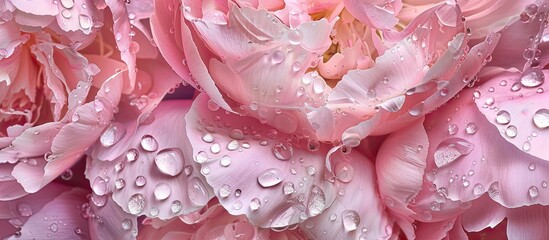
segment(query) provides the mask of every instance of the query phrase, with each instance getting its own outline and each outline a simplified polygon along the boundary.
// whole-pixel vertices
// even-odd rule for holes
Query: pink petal
[[[85,214],[88,214],[89,233],[90,239],[135,239],[138,228],[138,222],[136,217],[123,211],[123,209],[114,202],[110,195],[102,196],[106,199],[99,200],[102,206],[95,205],[92,198],[89,205],[85,205],[87,209]]]
[[[36,15],[48,15],[53,16],[58,14],[59,12],[58,7],[54,2],[50,1],[33,1],[33,2],[21,0],[10,0],[10,1],[15,7],[24,12],[29,13]]]
[[[473,101],[473,90],[461,92],[459,98],[451,101],[428,117],[425,124],[430,142],[428,158],[428,167],[427,174],[434,182],[438,188],[444,188],[449,199],[467,201],[478,198],[485,192],[490,192],[492,199],[507,207],[515,207],[539,203],[546,204],[549,199],[549,195],[545,190],[547,178],[545,173],[548,171],[549,165],[547,161],[534,157],[509,143],[499,132],[479,111]],[[434,154],[438,149],[437,158]],[[448,145],[454,143],[454,147]]]
[[[79,228],[82,233],[87,233],[87,220],[81,217],[81,211],[78,207],[85,201],[86,191],[79,189],[66,190],[63,186],[53,184],[42,191],[24,198],[8,203],[13,207],[18,210],[18,214],[8,218],[12,223],[19,222],[22,226],[19,232],[20,236],[19,238],[26,239],[40,238],[46,236],[57,239],[73,239],[81,236],[74,231]],[[16,239],[19,237],[13,237],[9,239]]]
[[[14,52],[16,47],[21,45],[24,41],[24,39],[21,35],[21,32],[13,22],[7,22],[0,25],[0,49],[4,49],[0,53],[0,59],[10,57]]]
[[[348,11],[356,18],[362,22],[362,23],[370,25],[376,28],[383,29],[391,29],[398,23],[398,19],[395,17],[399,12],[403,5],[400,0],[393,1],[375,0],[362,1],[356,0],[344,0],[345,6]]]
[[[544,21],[537,20],[546,16],[549,9],[545,4],[537,5],[531,1],[503,1],[499,4],[511,4],[520,5],[515,8],[500,8],[504,11],[511,11],[516,12],[514,22],[501,31],[502,36],[499,44],[492,54],[493,60],[489,65],[505,68],[509,68],[513,67],[517,69],[522,70],[530,66],[534,60],[533,58],[539,58],[540,52],[538,45],[543,35]],[[518,11],[523,10],[528,3],[533,3],[528,6],[536,6],[537,11],[531,16],[526,14],[526,10],[518,17]],[[491,21],[488,17],[481,20]],[[491,15],[491,16],[500,18],[500,15]],[[535,41],[529,40],[530,35]],[[495,30],[490,28],[490,32]]]
[[[111,155],[112,161],[102,161],[98,159],[88,161],[90,167],[86,175],[90,181],[95,193],[101,196],[109,192],[113,192],[113,200],[127,212],[136,215],[144,215],[166,219],[201,209],[213,196],[212,192],[192,160],[190,145],[186,140],[184,116],[190,106],[190,101],[167,101],[161,103],[150,115],[147,121],[138,127],[135,132],[128,132],[123,124],[113,123],[116,128],[113,133],[114,140],[124,134],[129,135],[129,144],[122,155]],[[143,200],[143,208],[131,208],[131,199],[136,199]],[[100,139],[101,145],[97,144],[95,148],[103,148],[103,153],[108,154],[110,145]],[[115,141],[114,145],[119,144]]]
[[[334,163],[332,170],[335,174],[338,187],[338,195],[331,206],[320,215],[306,220],[301,226],[308,235],[314,239],[387,239],[391,236],[393,227],[393,222],[385,211],[384,206],[378,196],[376,183],[375,170],[372,162],[356,151],[353,151],[349,154],[344,154],[340,152],[335,153],[330,157]]]
[[[421,120],[410,126],[392,134],[385,140],[378,153],[376,160],[376,171],[378,178],[380,193],[380,197],[385,200],[389,208],[394,211],[405,216],[409,215],[412,213],[407,207],[409,201],[416,196],[422,186],[424,171],[426,166],[427,152],[429,145],[429,141]]]
[[[456,220],[455,218],[450,218],[452,219],[447,219],[442,221],[430,223],[426,223],[420,222],[417,225],[417,229],[415,233],[416,239],[444,239],[447,235],[450,230],[456,227],[461,227],[459,226],[455,226],[454,224]]]
[[[187,128],[187,133],[193,148],[194,160],[202,165],[201,172],[212,187],[221,204],[233,215],[245,214],[254,225],[282,228],[298,223],[309,217],[318,215],[328,207],[335,197],[335,190],[332,184],[323,180],[326,148],[317,142],[311,141],[307,143],[305,139],[291,141],[290,136],[260,123],[253,118],[240,116],[226,112],[211,104],[210,100],[203,94],[196,98],[190,111],[186,116]]]

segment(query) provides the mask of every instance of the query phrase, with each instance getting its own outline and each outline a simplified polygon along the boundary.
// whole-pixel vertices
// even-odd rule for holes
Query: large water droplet
[[[474,146],[473,144],[464,139],[458,138],[450,138],[443,141],[438,145],[436,150],[434,154],[435,163],[439,168],[447,165],[451,163],[462,156],[469,154],[473,150]]]
[[[468,123],[466,126],[466,133],[471,135],[476,133],[478,129],[476,124],[474,123]]]
[[[498,112],[496,116],[496,123],[504,125],[510,123],[511,119],[511,116],[509,112],[504,110],[502,110]]]
[[[143,136],[140,143],[141,143],[141,147],[146,151],[153,152],[157,150],[158,148],[158,144],[156,140],[150,135],[147,135]]]
[[[360,223],[360,217],[356,211],[352,210],[345,210],[341,215],[344,228],[347,232],[353,231],[357,229]]]
[[[106,129],[100,137],[100,141],[103,146],[108,147],[112,146],[118,142],[124,137],[126,133],[126,129],[122,124],[118,123],[114,123],[110,125],[108,129]]]
[[[157,200],[164,200],[168,198],[170,196],[171,192],[171,187],[166,183],[161,182],[163,183],[158,183],[155,187],[153,191],[154,195]]]
[[[146,202],[146,198],[141,194],[139,193],[135,193],[137,194],[132,195],[129,200],[127,204],[128,209],[130,213],[131,214],[135,215],[140,214],[143,210],[145,206]]]
[[[549,109],[540,109],[536,111],[533,117],[533,121],[537,128],[544,129],[549,127]]]
[[[337,163],[335,167],[335,174],[336,178],[343,182],[347,183],[351,181],[354,175],[354,170],[351,164],[345,161],[340,161],[342,162]]]
[[[220,165],[224,167],[228,167],[231,163],[231,158],[228,156],[227,155],[223,156],[220,160]]]
[[[539,194],[539,190],[536,186],[532,186],[528,189],[528,193],[531,198],[537,198]]]
[[[197,177],[192,177],[188,182],[188,187],[187,185],[188,192],[188,196],[192,203],[198,206],[204,206],[209,200],[209,193],[208,195],[207,189],[203,182]]]
[[[92,185],[92,189],[94,193],[100,196],[104,195],[107,191],[107,187],[106,182],[102,177],[98,176],[94,178]]]
[[[71,9],[74,5],[74,1],[72,0],[60,0],[61,4],[64,8]]]
[[[454,135],[458,132],[459,128],[456,124],[452,124],[448,125],[448,134],[450,135]]]
[[[86,15],[82,14],[80,15],[79,16],[79,23],[81,28],[85,30],[90,29],[92,25],[92,21],[91,18]]]
[[[309,195],[309,199],[307,207],[309,216],[312,217],[319,215],[325,208],[326,202],[326,197],[322,189],[316,185],[312,185],[311,190]]]
[[[287,160],[291,158],[293,154],[293,147],[291,143],[287,142],[281,142],[277,143],[273,146],[272,151],[276,158],[280,160]]]
[[[279,169],[271,168],[270,168],[258,175],[257,180],[260,185],[264,187],[271,187],[276,185],[283,181],[283,177],[282,173]]]
[[[543,84],[545,76],[541,70],[536,68],[531,68],[525,71],[524,71],[521,77],[520,81],[522,85],[522,86],[530,88],[537,87]]]
[[[156,156],[154,161],[158,169],[163,173],[170,176],[176,176],[182,172],[184,165],[184,161],[182,151],[178,148],[167,148],[169,149],[164,149],[159,152]]]

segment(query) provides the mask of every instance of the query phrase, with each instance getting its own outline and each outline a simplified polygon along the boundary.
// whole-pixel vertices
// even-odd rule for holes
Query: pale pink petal
[[[526,8],[530,9],[535,5],[536,13],[526,9],[520,16],[515,16],[514,23],[509,25],[501,31],[501,35],[500,42],[492,54],[494,60],[487,65],[491,66],[496,66],[504,68],[515,68],[521,70],[527,68],[540,57],[541,53],[538,47],[543,35],[543,30],[546,26],[545,22],[537,19],[546,19],[548,8],[545,3],[538,6],[533,3]],[[534,1],[500,1],[500,4],[514,4],[522,6],[515,8],[502,8],[516,11],[525,9],[523,6]],[[499,15],[490,15],[494,17],[502,17]],[[491,32],[496,29],[490,29]],[[491,21],[487,19],[485,21]]]
[[[214,104],[203,93],[195,99],[192,108],[186,116],[187,131],[193,150],[194,160],[202,165],[200,171],[212,187],[221,204],[233,215],[245,214],[253,224],[264,227],[273,227],[282,228],[301,222],[309,217],[317,216],[329,206],[335,197],[335,188],[331,183],[324,181],[326,148],[317,142],[297,139],[292,140],[291,136],[261,124],[255,119],[226,112]]]
[[[430,142],[428,158],[428,169],[426,174],[435,183],[437,188],[443,188],[448,198],[454,200],[468,201],[478,198],[485,192],[490,192],[492,199],[507,207],[515,207],[539,203],[547,204],[549,200],[549,194],[546,190],[547,182],[546,172],[549,171],[549,162],[535,157],[510,144],[489,121],[481,114],[473,100],[473,90],[468,90],[461,93],[459,98],[451,101],[428,117],[425,124]],[[508,134],[514,134],[511,128]]]
[[[12,55],[16,47],[21,45],[25,39],[21,34],[20,30],[17,27],[13,22],[8,22],[6,23],[0,24],[0,50],[0,59],[6,58]]]
[[[398,19],[396,17],[403,5],[401,0],[390,1],[380,0],[368,0],[364,1],[356,0],[344,0],[345,6],[348,11],[356,18],[362,22],[362,23],[370,25],[376,28],[383,29],[391,29],[398,23]]]
[[[407,216],[413,213],[407,206],[409,201],[416,196],[422,186],[424,171],[426,166],[427,152],[429,145],[429,141],[421,120],[412,125],[390,135],[384,142],[379,150],[376,160],[376,169],[379,185],[380,196],[386,203],[390,209],[403,216]]]
[[[503,71],[498,75],[483,83],[478,89],[479,97],[475,102],[480,112],[484,114],[487,120],[498,129],[501,137],[526,153],[539,158],[549,161],[549,154],[546,148],[546,143],[549,139],[544,133],[548,127],[547,122],[549,118],[549,110],[545,107],[547,99],[544,95],[543,90],[547,85],[543,80],[545,76],[549,76],[549,71],[542,71],[535,68],[525,70],[522,74],[515,71]],[[511,135],[508,133],[512,128],[516,133]],[[533,87],[532,83],[540,86]]]
[[[505,225],[501,223],[505,217],[507,220],[507,239],[513,239],[525,240],[530,239],[545,239],[549,237],[549,230],[545,227],[549,219],[549,207],[540,205],[536,205],[516,208],[506,208],[492,201],[489,197],[486,196],[479,199],[479,205],[473,207],[463,215],[463,223],[466,230],[476,232],[489,227],[493,228],[497,225]]]
[[[96,158],[88,162],[89,168],[86,174],[96,195],[102,196],[108,192],[113,192],[112,199],[127,212],[136,215],[146,215],[150,217],[158,217],[162,219],[167,219],[201,209],[213,196],[212,191],[206,183],[198,168],[192,159],[192,151],[186,139],[184,116],[190,107],[190,101],[167,101],[161,103],[134,132],[129,132],[123,124],[114,121],[109,129],[110,133],[101,138],[95,148],[103,148],[101,151],[105,154],[117,154],[109,157],[113,161],[102,161]],[[109,148],[125,135],[129,135],[130,140],[123,154],[118,154],[118,148],[113,152],[109,152]],[[132,197],[138,197],[143,200],[143,208],[139,209],[130,204]]]
[[[392,235],[393,223],[385,209],[377,192],[375,167],[372,162],[356,151],[346,154],[338,152],[330,156],[333,162],[332,172],[334,172],[337,183],[338,193],[332,205],[320,215],[306,220],[301,226],[302,230],[314,239],[387,239]]]
[[[12,4],[20,10],[24,12],[36,15],[48,15],[53,16],[59,14],[59,12],[58,5],[52,1],[43,0],[41,1],[35,1],[15,0],[9,0]]]
[[[92,197],[89,204],[85,202],[82,206],[84,212],[83,215],[88,217],[89,231],[89,238],[94,239],[135,239],[138,232],[138,224],[137,217],[127,213],[111,199],[110,193],[103,198],[96,201],[100,204],[95,204]]]

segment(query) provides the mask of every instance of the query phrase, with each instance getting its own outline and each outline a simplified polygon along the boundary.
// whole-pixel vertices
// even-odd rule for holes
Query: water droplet
[[[326,201],[326,197],[322,189],[316,185],[312,185],[311,192],[310,190],[308,205],[307,204],[308,209],[308,213],[310,217],[313,217],[318,215],[325,209]]]
[[[287,142],[279,142],[273,146],[272,151],[276,158],[280,160],[287,160],[291,158],[293,154],[293,148],[291,143]]]
[[[354,170],[351,164],[347,162],[343,161],[340,162],[335,165],[335,174],[336,178],[343,182],[347,183],[351,181],[354,175]]]
[[[543,72],[539,69],[535,68],[532,68],[525,70],[522,75],[520,81],[522,85],[522,86],[530,88],[537,87],[544,83],[544,77],[545,79]]]
[[[71,11],[67,9],[63,9],[61,12],[61,14],[64,18],[68,19],[72,17],[72,15]]]
[[[274,64],[279,64],[283,62],[285,58],[285,56],[283,52],[279,50],[275,50],[271,55],[271,62]]]
[[[90,29],[92,25],[92,21],[91,18],[86,15],[82,14],[80,14],[79,17],[79,23],[81,28],[85,30]]]
[[[169,149],[164,149],[159,152],[156,156],[154,160],[157,167],[161,172],[167,175],[172,176],[176,176],[182,172],[184,165],[184,161],[183,154],[179,148],[167,148]]]
[[[211,133],[207,133],[202,136],[202,140],[207,143],[211,143],[215,140],[214,139],[213,135],[209,134]]]
[[[251,198],[250,204],[249,206],[252,211],[258,210],[261,206],[261,201],[257,198],[253,198],[252,200]]]
[[[145,185],[146,185],[147,181],[147,179],[143,176],[138,176],[137,178],[136,176],[135,184],[140,187],[141,187]]]
[[[192,203],[198,206],[202,206],[206,205],[209,200],[209,195],[207,191],[207,189],[203,182],[197,177],[192,177],[188,182],[188,187],[187,185],[188,192],[188,196]]]
[[[228,197],[231,193],[231,189],[229,185],[225,184],[223,184],[219,191],[219,195],[223,198],[224,198]]]
[[[319,76],[313,78],[313,90],[315,94],[320,94],[324,92],[325,88],[325,83],[324,79]]]
[[[271,168],[262,172],[257,178],[258,183],[262,186],[265,187],[270,187],[274,186],[278,184],[283,181],[282,173],[279,169]]]
[[[219,153],[221,151],[221,147],[219,143],[216,142],[214,143],[210,146],[210,151],[215,154]]]
[[[455,124],[451,124],[449,125],[448,126],[448,134],[451,135],[455,135],[458,131],[459,129],[457,125]]]
[[[184,170],[185,175],[188,176],[192,174],[193,168],[191,165],[187,165],[186,167],[185,165],[183,172]]]
[[[435,163],[439,168],[447,165],[451,163],[462,156],[469,154],[473,150],[474,146],[473,144],[464,139],[458,138],[450,138],[441,142],[437,147],[437,149],[434,154]]]
[[[55,223],[51,223],[53,224],[50,224],[49,228],[51,232],[55,232],[54,233],[58,231],[58,225]]]
[[[62,179],[66,181],[70,180],[71,178],[72,180],[73,175],[73,171],[71,169],[67,169],[66,172],[65,170],[61,176],[61,180]]]
[[[477,196],[479,196],[483,194],[485,190],[483,185],[479,183],[478,183],[474,185],[473,190],[473,194]]]
[[[536,111],[533,117],[533,121],[537,128],[544,129],[549,127],[549,109],[540,109]]]
[[[522,150],[525,151],[529,151],[531,147],[531,145],[529,141],[526,141],[522,146]]]
[[[233,129],[230,134],[229,136],[234,139],[239,140],[245,139],[244,138],[244,134],[242,130],[238,129]]]
[[[227,150],[232,151],[234,151],[238,149],[239,147],[239,142],[236,140],[231,140],[227,145]]]
[[[514,125],[510,125],[506,128],[505,132],[506,136],[512,138],[516,137],[517,135],[517,129]]]
[[[537,198],[539,194],[539,189],[535,186],[531,186],[528,190],[529,196],[532,198]]]
[[[106,182],[102,177],[98,176],[96,176],[92,184],[92,189],[94,193],[100,196],[104,195],[107,191],[107,187]]]
[[[337,219],[337,214],[333,213],[329,215],[329,220],[333,222],[334,221]]]
[[[158,148],[158,144],[156,140],[150,135],[147,135],[143,136],[140,143],[141,143],[141,147],[146,151],[153,152],[157,150]]]
[[[547,181],[542,181],[541,185],[543,188],[547,188],[548,186],[549,185]]]
[[[536,169],[536,165],[534,163],[530,163],[528,166],[528,168],[530,171],[534,171]]]
[[[227,155],[223,156],[220,160],[220,165],[224,167],[228,167],[231,163],[231,158],[228,156]]]
[[[60,0],[61,4],[64,8],[71,9],[74,5],[74,1],[72,0]]]
[[[178,200],[174,200],[176,201],[173,201],[170,207],[171,212],[174,213],[178,213],[182,208],[182,203]]]
[[[198,163],[203,163],[207,161],[209,157],[208,156],[206,152],[202,151],[201,151],[199,152],[198,152],[195,158],[195,161]]]
[[[139,155],[138,151],[136,149],[132,148],[130,149],[126,152],[126,158],[128,162],[132,162],[138,159]]]
[[[104,131],[100,137],[100,141],[103,146],[108,147],[112,146],[118,142],[124,137],[126,133],[126,129],[122,124],[118,123],[114,123],[109,126],[109,128]]]
[[[132,221],[130,219],[126,218],[124,220],[123,218],[122,224],[122,228],[125,230],[130,230],[132,227]]]
[[[511,91],[514,92],[515,92],[519,91],[522,87],[521,83],[519,82],[515,82],[511,87]]]
[[[124,179],[120,178],[115,181],[115,185],[116,189],[120,190],[121,189],[125,187],[126,183]]]
[[[17,210],[20,216],[24,217],[28,217],[32,215],[33,213],[32,209],[30,205],[25,203],[19,203],[17,206]]]
[[[313,166],[307,166],[306,169],[307,173],[311,176],[314,176],[312,175],[316,174],[316,168]]]
[[[291,182],[286,182],[285,184],[284,182],[283,188],[283,192],[286,196],[287,195],[291,194],[295,192],[295,188],[293,183]]]
[[[131,214],[135,215],[140,214],[143,210],[145,206],[146,202],[146,198],[141,194],[139,193],[135,193],[137,194],[132,195],[129,200],[127,204],[128,209],[130,213]]]
[[[157,200],[164,200],[168,198],[170,196],[171,192],[171,187],[166,183],[158,183],[155,187],[153,191],[154,195]]]
[[[468,187],[470,184],[471,183],[467,180],[464,180],[462,183],[463,187]]]
[[[466,133],[471,135],[476,133],[478,129],[477,130],[477,125],[474,123],[468,123],[466,126]]]
[[[217,111],[220,107],[216,102],[211,99],[209,99],[207,103],[207,106],[209,110],[214,112]]]
[[[344,210],[341,215],[344,228],[347,232],[353,231],[357,229],[360,223],[360,217],[356,211],[352,210]]]
[[[509,112],[504,110],[502,110],[498,112],[496,116],[496,123],[504,125],[510,123],[511,119],[511,116]]]

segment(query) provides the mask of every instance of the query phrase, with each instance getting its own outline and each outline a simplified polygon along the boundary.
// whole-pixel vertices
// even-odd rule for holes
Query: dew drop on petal
[[[276,185],[283,181],[283,177],[282,173],[279,169],[271,168],[266,170],[259,174],[257,178],[258,183],[262,186],[265,187],[271,187]]]
[[[469,154],[473,150],[474,146],[473,144],[464,139],[458,138],[450,138],[443,141],[438,145],[434,154],[435,163],[439,168],[447,165],[451,163],[462,156]]]
[[[473,189],[473,193],[475,196],[479,196],[483,194],[485,190],[483,185],[479,183],[478,183],[474,185]]]
[[[128,162],[132,162],[138,159],[139,155],[138,151],[136,149],[132,148],[130,149],[126,152],[126,158]]]
[[[506,128],[505,132],[506,136],[510,138],[513,138],[517,136],[517,129],[514,125],[510,125]]]
[[[353,179],[354,174],[354,170],[351,164],[345,161],[340,161],[342,162],[337,163],[335,167],[335,174],[336,178],[342,182],[348,183],[349,182]]]
[[[313,217],[319,215],[325,208],[326,202],[326,198],[325,194],[322,189],[318,186],[316,185],[312,185],[309,195],[309,200],[307,206],[308,213],[310,217]]]
[[[261,202],[258,198],[255,198],[251,199],[249,206],[252,211],[258,210],[261,206]]]
[[[228,167],[231,163],[231,158],[227,155],[223,156],[220,160],[220,165],[224,167]]]
[[[173,201],[170,207],[171,212],[174,213],[178,213],[182,208],[182,203],[178,200],[174,200],[176,201]]]
[[[125,180],[121,178],[120,178],[116,180],[115,183],[115,188],[119,190],[120,189],[124,188],[126,184]]]
[[[124,137],[126,133],[126,129],[122,124],[118,123],[113,123],[104,131],[100,137],[100,141],[103,146],[108,147],[112,146],[118,142]]]
[[[188,196],[191,202],[194,204],[198,206],[204,206],[210,200],[209,195],[207,191],[207,189],[203,182],[197,177],[192,177],[188,182],[187,188],[188,192]]]
[[[497,114],[496,117],[496,121],[498,124],[505,125],[511,122],[511,116],[509,112],[504,110],[500,110]]]
[[[156,185],[153,191],[154,195],[157,200],[164,200],[168,198],[171,194],[171,187],[166,183],[161,182]]]
[[[125,230],[130,230],[132,227],[132,221],[130,219],[126,218],[124,220],[123,218],[122,224],[122,228]]]
[[[459,129],[457,125],[455,124],[451,124],[449,125],[448,126],[448,134],[451,135],[455,135],[458,131]]]
[[[223,198],[224,198],[228,197],[231,193],[231,189],[229,185],[225,184],[223,184],[221,188],[219,190],[219,195]]]
[[[145,206],[146,202],[146,198],[141,194],[139,193],[135,193],[137,194],[132,195],[129,200],[127,204],[128,209],[131,214],[135,215],[140,214],[143,210]]]
[[[96,176],[93,181],[92,185],[92,189],[94,193],[101,196],[105,194],[107,191],[107,187],[106,182],[102,177],[98,176]]]
[[[466,133],[471,135],[476,133],[478,129],[476,124],[474,123],[468,123],[466,126]]]
[[[167,175],[172,176],[176,176],[182,172],[184,165],[184,161],[183,154],[179,148],[167,148],[169,149],[164,149],[159,152],[156,156],[154,160],[157,167],[161,172]]]
[[[147,179],[143,176],[140,176],[136,177],[135,183],[138,187],[142,187],[142,186],[146,185],[147,181]]]
[[[360,217],[356,211],[352,210],[346,210],[342,212],[341,216],[343,224],[344,229],[348,232],[353,231],[357,229],[360,223]]]
[[[140,143],[141,143],[141,146],[145,151],[152,152],[156,151],[158,148],[158,144],[155,138],[150,135],[146,135],[144,136],[143,136]]]
[[[287,142],[281,142],[277,143],[273,146],[272,151],[276,158],[280,160],[288,160],[292,157],[293,153],[293,147],[291,143]]]
[[[286,182],[285,184],[284,182],[283,188],[283,192],[286,196],[287,195],[291,194],[295,192],[295,187],[293,183],[291,182]]]
[[[530,88],[537,87],[543,84],[545,76],[541,70],[536,68],[532,68],[525,70],[522,75],[520,81],[522,85],[522,86]]]
[[[532,186],[528,189],[528,193],[531,198],[533,198],[533,199],[538,197],[539,193],[539,189],[535,186]]]
[[[533,117],[533,121],[536,127],[537,127],[540,129],[544,129],[549,127],[549,109],[540,109],[535,112]]]
[[[79,17],[79,23],[81,28],[85,30],[90,29],[92,25],[92,21],[91,18],[86,15],[82,14],[80,14]]]

